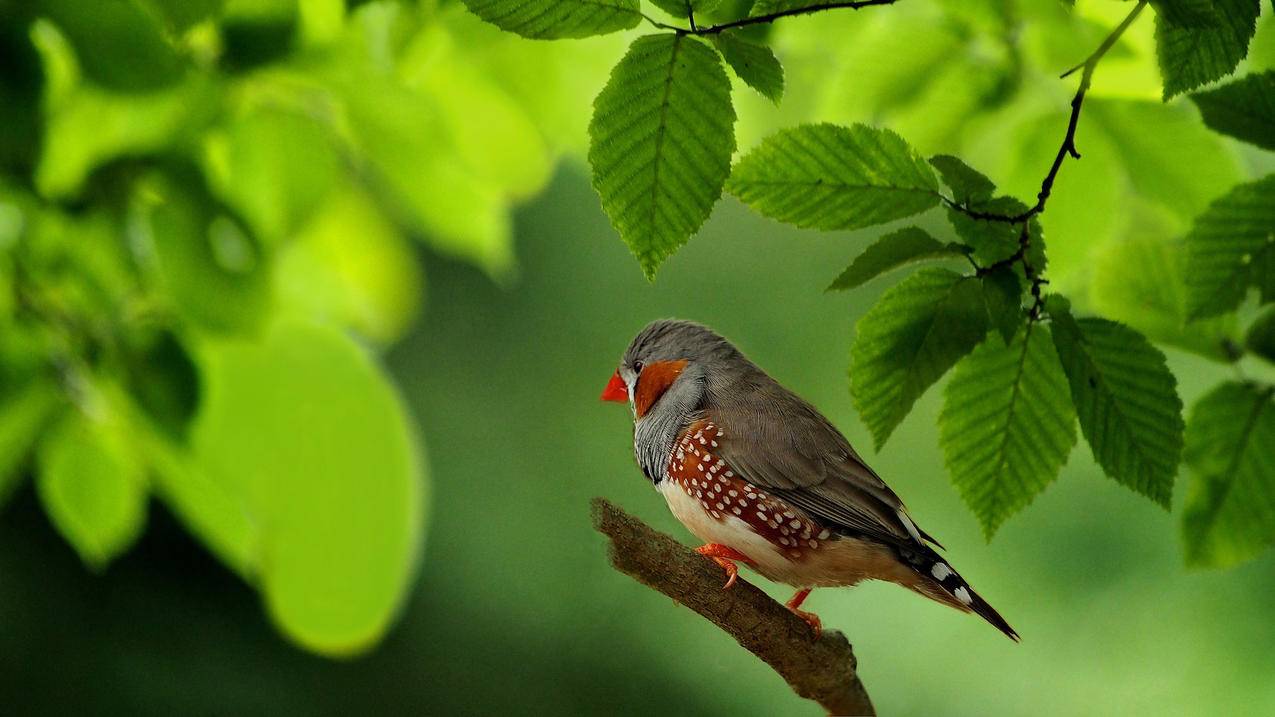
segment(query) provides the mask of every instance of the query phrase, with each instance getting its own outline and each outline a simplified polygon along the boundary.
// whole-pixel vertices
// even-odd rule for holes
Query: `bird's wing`
[[[707,405],[702,413],[723,432],[717,453],[741,476],[833,527],[893,544],[939,544],[914,525],[900,499],[872,469],[866,465],[840,432],[813,407],[775,384],[744,392],[752,398]]]

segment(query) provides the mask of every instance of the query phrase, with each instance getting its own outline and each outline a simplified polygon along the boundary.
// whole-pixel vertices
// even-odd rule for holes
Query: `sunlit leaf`
[[[718,55],[701,41],[681,35],[663,34],[638,38],[615,70],[594,103],[589,156],[594,186],[612,223],[638,260],[647,278],[652,280],[660,264],[687,241],[708,217],[730,170],[730,158],[735,146],[733,128],[735,114],[730,97],[730,83]]]
[[[45,377],[31,378],[22,386],[9,389],[0,394],[0,507],[24,476],[23,470],[24,464],[37,439],[62,400],[54,383]]]
[[[917,261],[957,257],[963,256],[962,246],[940,242],[925,231],[915,226],[910,226],[883,236],[864,250],[830,286],[828,290],[840,290],[856,288],[884,273]]]
[[[777,104],[782,98],[784,91],[784,75],[782,66],[770,48],[747,41],[730,32],[723,32],[714,36],[714,43],[727,63],[741,80],[764,96]]]
[[[638,0],[464,0],[466,6],[478,16],[502,29],[533,39],[576,38],[608,33],[635,27],[641,20]]]
[[[228,342],[211,345],[200,355],[206,389],[193,435],[197,464],[212,481],[244,502],[253,523],[260,527],[260,583],[270,614],[285,633],[309,649],[333,655],[354,653],[368,648],[386,630],[408,588],[420,543],[423,502],[422,473],[405,410],[383,371],[367,353],[338,330],[300,323],[281,323],[257,343]]]
[[[987,311],[978,279],[961,275],[946,269],[929,268],[918,271],[887,291],[856,326],[856,338],[851,350],[851,392],[863,421],[872,434],[878,451],[925,390],[982,340],[988,329]]]
[[[1179,25],[1164,15],[1157,18],[1156,29],[1157,53],[1164,82],[1164,100],[1230,74],[1247,53],[1248,45],[1255,31],[1257,18],[1260,13],[1260,0],[1214,0],[1214,5],[1219,21],[1214,25],[1191,27]]]
[[[1200,400],[1193,408],[1187,430],[1185,459],[1193,474],[1183,513],[1183,534],[1185,539],[1187,563],[1196,566],[1227,567],[1252,558],[1275,543],[1275,406],[1272,389],[1249,384],[1229,382],[1220,385]]]
[[[938,182],[930,166],[893,131],[860,125],[845,127],[828,124],[804,125],[774,134],[744,155],[736,165],[726,186],[731,193],[763,215],[798,226],[825,229],[858,229],[914,215],[938,204]]]
[[[145,522],[147,491],[143,464],[126,439],[128,428],[106,409],[102,409],[105,415],[91,416],[73,408],[41,441],[36,486],[39,497],[54,526],[90,567],[100,569],[129,548],[139,535]]]
[[[1270,150],[1275,150],[1275,70],[1250,75],[1212,89],[1191,94],[1190,98],[1197,105],[1206,124],[1216,131]]]
[[[1009,344],[990,338],[957,364],[945,391],[945,403],[939,419],[940,440],[951,477],[963,499],[978,518],[988,540],[1006,519],[1024,508],[1057,477],[1076,441],[1075,414],[1067,389],[1067,381],[1052,343],[1049,326],[1034,324],[1019,332]]]
[[[1189,270],[1186,275],[1188,315],[1193,318],[1219,314],[1237,307],[1250,287],[1257,288],[1263,301],[1275,301],[1275,173],[1262,179],[1239,185],[1214,203],[1198,217],[1186,240]]]
[[[1048,305],[1052,321],[1052,336],[1070,387],[1079,422],[1095,458],[1109,477],[1168,508],[1183,443],[1182,405],[1176,390],[1176,381],[1165,364],[1164,355],[1136,331],[1110,320],[1092,318],[1074,319],[1061,303],[1052,297]]]

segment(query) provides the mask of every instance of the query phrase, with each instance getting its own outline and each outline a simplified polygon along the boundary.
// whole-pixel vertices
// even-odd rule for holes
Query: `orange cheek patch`
[[[684,369],[688,362],[684,360],[656,362],[646,366],[638,377],[634,400],[637,417],[643,417],[651,407],[668,389]]]

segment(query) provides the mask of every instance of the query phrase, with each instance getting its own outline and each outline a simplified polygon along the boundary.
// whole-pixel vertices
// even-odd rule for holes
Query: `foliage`
[[[412,423],[374,352],[392,344],[415,321],[424,283],[412,240],[504,280],[514,273],[508,206],[546,185],[556,153],[584,128],[558,107],[569,53],[549,52],[485,26],[457,4],[344,3],[339,0],[85,3],[42,0],[29,3],[0,2],[0,106],[6,132],[0,138],[0,501],[28,475],[54,527],[91,568],[102,571],[142,533],[151,497],[163,503],[222,562],[260,592],[279,630],[312,652],[344,655],[369,648],[384,633],[411,583],[425,519],[425,465]],[[638,19],[635,0],[603,17],[588,4],[548,18],[557,31],[577,17],[576,34],[633,25]],[[514,54],[525,76],[506,71]],[[488,3],[498,17],[510,3]]]
[[[1253,287],[1261,304],[1275,300],[1271,177],[1241,183],[1219,198],[1211,182],[1233,184],[1243,176],[1217,138],[1176,108],[1107,97],[1089,100],[1101,65],[1117,63],[1149,2],[1128,3],[1108,22],[1085,20],[1092,53],[1049,45],[1050,22],[1082,24],[1064,11],[1034,8],[1040,47],[1074,66],[1078,87],[1065,120],[1023,123],[1019,141],[1034,169],[1008,173],[1006,192],[946,148],[926,162],[914,146],[940,147],[944,118],[894,113],[898,126],[807,124],[779,129],[723,169],[722,155],[735,145],[734,109],[720,88],[720,65],[697,40],[705,37],[741,79],[772,101],[796,95],[780,63],[779,31],[793,16],[831,16],[840,9],[902,14],[891,0],[863,2],[653,3],[671,22],[634,10],[656,32],[637,38],[595,104],[590,157],[603,206],[648,277],[699,228],[723,188],[757,212],[783,223],[823,230],[856,230],[910,218],[942,205],[954,237],[934,236],[929,224],[888,229],[834,281],[830,289],[853,289],[886,272],[917,261],[964,258],[968,271],[924,267],[885,292],[858,324],[850,368],[851,394],[879,450],[926,389],[955,367],[941,420],[944,451],[956,486],[990,535],[1057,476],[1075,440],[1074,415],[1097,461],[1110,477],[1168,508],[1185,438],[1225,430],[1230,415],[1203,402],[1186,428],[1175,378],[1150,338],[1227,363],[1269,351],[1265,328],[1243,341],[1236,311]],[[952,122],[973,126],[1003,144],[998,127],[960,114],[998,107],[1026,92],[1020,47],[1007,40],[1006,74],[981,87],[971,77],[991,77],[984,65],[972,70],[948,58],[967,38],[917,41],[915,15],[904,47],[861,46],[838,34],[861,90],[868,65],[881,76],[879,91],[855,94],[855,102],[886,115],[926,88],[981,90],[950,102]],[[1260,11],[1259,0],[1151,0],[1164,101],[1232,74],[1248,54]],[[1191,96],[1214,131],[1270,149],[1269,73],[1257,73]],[[1213,495],[1224,495],[1231,483],[1275,485],[1275,473],[1250,468],[1274,461],[1275,441],[1236,446],[1244,461],[1187,461]],[[1090,295],[1076,293],[1073,253],[1055,282],[1045,230],[1068,251],[1091,236],[1106,240],[1086,250],[1100,259]],[[951,13],[969,34],[1015,37],[1017,3],[1000,3]],[[1243,533],[1233,521],[1214,520],[1202,531],[1186,516],[1192,561],[1220,564],[1228,560],[1200,546]],[[699,101],[670,102],[690,81],[677,72],[676,52],[685,46],[707,88]],[[666,137],[680,138],[694,127],[710,128],[696,145],[662,156]],[[1131,184],[1141,197],[1127,207],[1112,204],[1119,183]],[[1074,319],[1068,295],[1109,315]],[[497,18],[496,25],[531,37],[551,32]],[[1071,169],[1081,141],[1093,143],[1095,159]],[[901,127],[928,133],[912,144],[893,130]],[[1180,241],[1165,241],[1193,218],[1195,227]],[[482,17],[494,3],[465,0]],[[543,2],[502,3],[528,13]],[[802,31],[819,37],[823,26],[809,19]],[[1158,228],[1139,236],[1138,223]],[[937,48],[928,61],[919,50]]]

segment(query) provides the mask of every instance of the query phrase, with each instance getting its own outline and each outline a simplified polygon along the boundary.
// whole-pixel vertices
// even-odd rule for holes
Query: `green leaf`
[[[952,481],[982,525],[986,539],[990,539],[1005,520],[1031,503],[1058,475],[1076,441],[1075,412],[1067,395],[1067,380],[1051,341],[1049,326],[1033,324],[1007,344],[989,338],[957,365],[945,391],[945,403],[939,419],[940,439]]]
[[[578,38],[604,34],[635,27],[642,20],[638,0],[463,0],[466,7],[482,19],[502,29],[532,39]]]
[[[1151,5],[1155,8],[1157,16],[1176,26],[1183,27],[1202,27],[1215,25],[1221,20],[1213,6],[1213,0],[1151,0]]]
[[[947,209],[948,219],[962,242],[973,249],[973,255],[981,265],[986,266],[1008,259],[1018,251],[1022,232],[1022,224],[1002,221],[974,218],[960,210],[951,207]],[[1014,217],[1026,212],[1028,207],[1020,201],[1011,197],[1001,196],[988,201],[971,203],[970,208],[979,212],[1006,217]],[[1033,217],[1029,222],[1029,246],[1026,256],[1034,271],[1043,273],[1047,264],[1043,230],[1037,218]]]
[[[127,550],[141,533],[145,520],[147,492],[143,465],[126,440],[129,431],[112,415],[91,417],[72,409],[41,442],[38,453],[37,493],[52,523],[88,566],[99,570]]]
[[[24,476],[24,462],[48,421],[62,401],[56,385],[48,379],[38,377],[27,380],[21,387],[0,394],[0,505],[1,507]]]
[[[1191,27],[1176,24],[1164,16],[1157,17],[1156,28],[1157,54],[1163,79],[1163,99],[1167,100],[1176,95],[1230,74],[1247,53],[1248,44],[1256,29],[1256,20],[1260,12],[1260,0],[1214,0],[1214,7],[1220,21],[1213,26]]]
[[[649,0],[655,5],[676,18],[686,19],[692,11],[698,14],[706,13],[714,9],[720,4],[721,0]]]
[[[920,270],[883,294],[881,298],[857,324],[857,335],[851,350],[851,392],[863,421],[871,432],[878,451],[925,390],[982,340],[987,331],[987,313],[979,280],[944,269],[931,268]]]
[[[1231,361],[1231,346],[1237,339],[1235,316],[1229,314],[1207,319],[1188,321],[1186,308],[1187,298],[1184,245],[1160,238],[1140,237],[1110,244],[1097,253],[1091,267],[1093,273],[1090,296],[1093,308],[1104,317],[1125,323],[1157,342],[1168,344],[1217,360]]]
[[[36,13],[53,21],[74,47],[78,62],[85,74],[103,87],[132,92],[149,91],[177,82],[184,75],[185,63],[174,44],[167,40],[158,18],[144,10],[140,3],[112,1],[85,4],[76,0],[35,0]]]
[[[408,590],[421,539],[423,477],[407,415],[387,376],[368,353],[338,330],[302,323],[279,323],[259,343],[225,342],[212,344],[200,355],[205,391],[192,438],[196,465],[213,484],[242,502],[260,533],[260,585],[270,614],[284,633],[309,649],[329,655],[348,655],[368,648],[384,633]]]
[[[734,129],[735,113],[730,100],[730,83],[718,55],[700,40],[680,35],[662,34],[638,38],[615,68],[595,103],[590,129],[589,161],[593,171],[593,184],[614,227],[638,259],[647,278],[652,280],[660,264],[683,245],[708,217],[730,171],[730,158],[735,148]]]
[[[887,129],[878,129],[859,124],[849,127],[827,124],[802,125],[772,135],[738,161],[727,184],[728,191],[763,215],[798,226],[828,230],[863,228],[914,215],[935,206],[939,200],[937,179],[927,163],[898,135]]]
[[[953,192],[953,200],[960,204],[983,203],[991,199],[995,189],[994,183],[984,175],[975,170],[958,158],[950,155],[937,155],[930,158],[929,162],[939,171],[943,181]]]
[[[1025,314],[1022,306],[1024,285],[1017,270],[1010,266],[1001,266],[987,273],[982,279],[984,297],[991,325],[999,331],[1006,345],[1012,340],[1024,322]]]
[[[238,219],[213,200],[199,175],[185,165],[173,165],[166,172],[153,174],[139,181],[133,201],[131,222],[158,279],[180,312],[189,319],[206,328],[223,332],[256,330],[270,303],[269,268],[260,247]]]
[[[1076,319],[1052,297],[1047,306],[1052,320],[1054,344],[1066,374],[1083,433],[1092,448],[1094,457],[1108,476],[1168,509],[1183,439],[1182,405],[1176,391],[1176,381],[1166,366],[1164,356],[1139,333],[1117,322],[1094,318]]]
[[[748,42],[730,32],[723,32],[714,36],[715,45],[737,76],[755,90],[776,104],[781,101],[784,91],[784,74],[782,65],[769,47]]]
[[[910,263],[930,259],[937,259],[963,256],[962,246],[940,242],[925,231],[915,226],[910,226],[883,236],[864,250],[830,286],[828,290],[838,290],[853,289],[882,274]]]
[[[1246,349],[1271,362],[1275,363],[1275,305],[1265,310],[1250,326],[1246,333],[1244,343]]]
[[[1216,131],[1269,150],[1275,150],[1275,69],[1260,73],[1252,74],[1213,89],[1190,94],[1190,99],[1197,105],[1206,124]]]
[[[1194,476],[1183,510],[1183,533],[1186,545],[1186,562],[1194,566],[1227,567],[1254,557],[1275,543],[1275,403],[1272,399],[1275,389],[1228,381],[1217,387],[1194,405],[1187,431],[1185,459]]]
[[[825,4],[826,0],[757,0],[748,15],[754,17],[810,7]]]
[[[1228,194],[1213,202],[1207,210],[1197,218],[1186,238],[1188,271],[1186,276],[1188,316],[1195,318],[1219,314],[1237,307],[1250,286],[1258,288],[1263,302],[1275,301],[1275,173],[1252,182],[1236,186]]]

